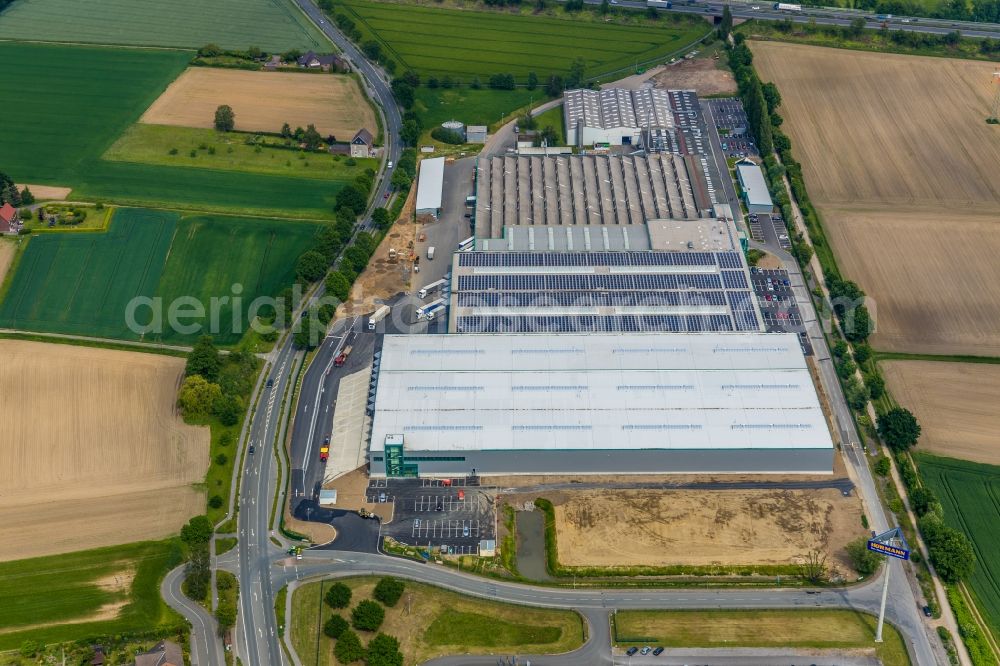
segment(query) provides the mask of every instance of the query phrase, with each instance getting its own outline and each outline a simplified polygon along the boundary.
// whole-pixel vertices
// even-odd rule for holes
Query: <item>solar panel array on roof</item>
[[[592,266],[714,266],[718,264],[729,263],[729,253],[691,252],[601,252],[557,253],[519,252],[473,252],[459,254],[459,266],[479,267]]]
[[[458,280],[458,292],[495,290],[499,291],[606,290],[630,290],[635,291],[654,290],[717,289],[723,288],[718,274],[611,274],[607,275],[539,274],[517,274],[513,275],[459,275]]]
[[[457,317],[457,333],[538,333],[542,332],[563,333],[673,332],[678,333],[732,332],[733,325],[729,315],[603,315],[562,316],[474,315]]]
[[[612,307],[618,306],[629,307],[652,306],[725,306],[729,304],[723,291],[646,291],[642,292],[622,291],[597,292],[591,291],[525,292],[500,293],[496,292],[460,292],[457,296],[457,307],[472,308],[484,307],[533,308],[549,306]]]

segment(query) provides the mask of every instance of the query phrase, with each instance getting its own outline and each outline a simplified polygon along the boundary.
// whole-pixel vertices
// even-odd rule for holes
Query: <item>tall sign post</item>
[[[900,528],[896,527],[880,534],[874,534],[867,542],[867,549],[890,558],[909,560],[910,549]],[[876,642],[883,642],[882,636],[886,606],[890,572],[890,566],[887,558],[878,622],[875,639]]]

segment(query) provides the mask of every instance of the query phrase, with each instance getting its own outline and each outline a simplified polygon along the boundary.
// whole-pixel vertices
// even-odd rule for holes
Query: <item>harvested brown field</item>
[[[278,132],[285,122],[293,128],[314,124],[322,135],[333,134],[339,141],[349,141],[359,129],[366,128],[374,134],[377,130],[374,112],[354,80],[348,76],[200,68],[190,68],[174,81],[143,115],[139,122],[153,124],[203,128],[213,128],[215,110],[219,105],[228,104],[234,110],[236,130]]]
[[[67,187],[52,186],[46,185],[24,184],[20,184],[16,186],[22,189],[28,187],[37,201],[46,201],[65,200],[71,192],[71,188]]]
[[[861,505],[857,496],[844,497],[837,489],[812,490],[646,490],[586,491],[567,493],[555,506],[560,563],[567,566],[761,564],[790,564],[817,548],[828,554],[830,567],[845,572],[850,569],[842,546],[864,532],[860,523]],[[627,548],[608,546],[627,543]]]
[[[880,364],[889,389],[894,397],[912,411],[920,422],[922,431],[918,445],[920,450],[939,455],[995,465],[1000,465],[1000,446],[996,434],[1000,428],[1000,365],[925,361],[887,361]]]
[[[204,493],[191,485],[202,481],[208,465],[209,429],[185,425],[175,411],[175,393],[183,372],[184,359],[157,355],[0,339],[0,388],[7,401],[0,423],[0,561],[37,556],[165,537],[176,532],[188,518],[204,510]]]
[[[16,251],[16,246],[15,241],[0,238],[0,285],[2,285],[8,271],[13,261]]]
[[[876,302],[878,327],[872,342],[881,349],[913,352],[1000,355],[1000,270],[995,259],[1000,239],[1000,129],[984,122],[991,101],[993,64],[975,61],[862,52],[770,42],[753,42],[755,62],[763,80],[776,82],[784,100],[780,109],[797,158],[802,162],[810,194],[819,211],[844,274],[858,282]]]

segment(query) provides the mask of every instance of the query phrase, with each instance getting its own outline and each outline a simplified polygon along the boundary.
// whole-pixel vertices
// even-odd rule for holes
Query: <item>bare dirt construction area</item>
[[[863,52],[770,42],[753,42],[756,66],[763,80],[776,82],[783,99],[780,111],[796,157],[802,162],[810,195],[817,206],[842,269],[874,299],[878,326],[872,342],[882,350],[1000,356],[1000,267],[995,259],[1000,243],[1000,128],[984,123],[991,104],[993,63]]]
[[[880,365],[892,395],[914,413],[921,425],[922,430],[918,445],[920,450],[939,455],[995,465],[1000,465],[1000,443],[996,435],[1000,427],[1000,365],[927,361],[882,361]]]
[[[693,89],[701,96],[731,93],[735,94],[737,89],[735,80],[731,72],[716,67],[716,61],[711,58],[696,58],[692,59],[682,59],[671,65],[663,65],[652,78],[655,88],[676,90],[681,89],[685,90]]]
[[[184,360],[167,356],[0,339],[0,390],[7,398],[0,425],[0,562],[164,537],[177,532],[190,516],[204,511],[204,493],[191,485],[202,481],[209,462],[209,429],[185,425],[175,410],[175,394],[184,370]]]
[[[829,566],[843,573],[850,569],[842,546],[862,533],[860,500],[855,496],[845,497],[836,489],[814,490],[729,490],[707,491],[683,490],[590,491],[572,492],[554,499],[560,564],[567,566],[793,564],[815,548],[827,553]]]
[[[349,141],[359,129],[366,128],[374,134],[377,129],[374,113],[354,79],[344,75],[290,73],[201,68],[190,68],[174,81],[143,115],[140,123],[203,128],[213,128],[216,108],[224,104],[233,107],[236,130],[278,132],[285,122],[293,128],[314,124],[322,135],[332,134],[340,141]]]

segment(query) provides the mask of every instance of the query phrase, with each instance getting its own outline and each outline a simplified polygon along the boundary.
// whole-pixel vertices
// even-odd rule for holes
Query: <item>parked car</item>
[[[382,492],[379,496],[379,502],[382,503],[386,502],[386,493]]]
[[[932,611],[930,607],[926,605],[925,605],[922,610],[924,615],[929,618],[933,616]]]
[[[661,646],[653,650],[652,654],[654,655],[652,656],[658,656],[663,653],[664,650],[665,649]]]
[[[628,649],[625,654],[628,656],[632,656],[636,654],[638,652],[638,648],[637,648],[633,646]]]
[[[641,656],[642,655],[648,655],[652,650],[653,649],[649,646],[644,646],[640,651]]]
[[[469,537],[470,535],[470,530],[468,525],[464,525],[463,528],[463,537]]]

